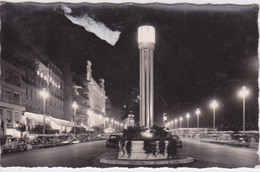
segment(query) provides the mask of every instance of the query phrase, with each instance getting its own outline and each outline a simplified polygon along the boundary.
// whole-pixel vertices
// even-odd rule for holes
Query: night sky
[[[70,63],[73,70],[79,75],[84,75],[87,60],[92,61],[93,76],[95,80],[101,78],[105,79],[106,94],[110,98],[115,109],[122,110],[124,105],[127,105],[126,111],[132,110],[138,120],[139,108],[136,102],[139,91],[139,54],[137,40],[137,26],[148,24],[154,26],[156,30],[156,42],[154,56],[155,121],[156,125],[162,125],[162,113],[167,112],[169,121],[189,112],[192,116],[190,120],[190,127],[196,127],[196,117],[194,113],[197,107],[201,109],[201,127],[212,127],[212,111],[209,107],[209,102],[214,99],[219,100],[220,106],[216,112],[216,127],[223,129],[242,129],[242,101],[237,95],[238,90],[244,85],[250,89],[250,95],[246,101],[246,118],[248,129],[257,129],[258,119],[258,106],[257,102],[258,94],[258,57],[257,53],[258,41],[258,30],[257,26],[258,6],[254,5],[241,6],[231,5],[201,5],[179,4],[175,5],[153,4],[139,5],[131,4],[21,4],[5,4],[1,6],[2,18],[2,57],[12,59],[18,58],[22,56],[33,56],[45,62],[50,60],[62,68],[65,63]],[[87,14],[96,21],[101,22],[112,30],[121,32],[119,39],[114,46],[101,39],[94,34],[87,31],[82,27],[71,22],[64,14],[63,5],[73,10],[71,15],[77,17]],[[186,119],[182,125],[186,126]]]

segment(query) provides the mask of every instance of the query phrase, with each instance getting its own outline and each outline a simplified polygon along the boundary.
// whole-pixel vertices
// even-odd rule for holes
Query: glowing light
[[[188,112],[186,115],[187,120],[188,119],[190,118],[190,114]]]
[[[49,96],[49,94],[46,90],[45,87],[44,89],[40,91],[40,95],[45,99]]]
[[[178,119],[181,121],[184,119],[181,117]]]
[[[201,113],[200,109],[198,107],[196,111],[195,110],[196,115],[200,115]]]
[[[138,43],[155,43],[155,28],[152,26],[144,25],[146,26],[140,26],[138,29]]]
[[[215,100],[213,100],[210,105],[211,108],[216,109],[218,106],[218,102]]]
[[[72,105],[73,108],[76,109],[78,108],[78,106],[76,102],[74,101]]]
[[[244,98],[248,96],[249,95],[249,91],[244,85],[241,90],[240,90],[238,94],[240,96],[238,97]]]

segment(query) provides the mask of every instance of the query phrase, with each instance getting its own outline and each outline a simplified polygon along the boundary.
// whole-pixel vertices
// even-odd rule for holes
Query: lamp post
[[[190,114],[188,113],[186,114],[187,122],[187,128],[189,128],[189,122]]]
[[[78,107],[77,103],[74,101],[72,105],[74,112],[73,118],[74,120],[73,119],[74,123],[74,135],[76,135],[76,120],[75,122],[76,118],[76,111]]]
[[[114,128],[113,122],[115,121],[112,119],[111,120],[111,128]]]
[[[165,113],[163,113],[163,121],[166,128],[167,117],[167,114]]]
[[[169,127],[173,129],[174,127],[174,121],[172,119],[171,123],[171,127]]]
[[[215,130],[215,110],[218,106],[218,102],[215,100],[213,100],[210,105],[210,106],[213,110],[213,130]]]
[[[43,100],[43,134],[45,134],[45,121],[46,113],[45,115],[46,103],[46,99],[49,95],[49,94],[44,87],[43,90],[40,91],[40,95],[42,96]]]
[[[180,128],[182,128],[182,122],[183,118],[181,117],[179,118],[180,122]]]
[[[123,129],[123,125],[124,127],[123,123],[120,123],[121,129],[122,131]]]
[[[245,102],[246,98],[249,94],[249,91],[244,85],[241,90],[239,92],[239,98],[240,96],[243,100],[243,134],[245,134]]]
[[[178,120],[176,119],[174,120],[175,124],[175,127],[177,130],[178,126]]]
[[[197,128],[199,128],[199,117],[201,113],[200,109],[198,107],[196,111],[195,112],[195,113],[197,116]]]
[[[106,129],[107,128],[109,128],[109,123],[108,125],[109,118],[107,116],[105,119],[106,126],[105,124]]]

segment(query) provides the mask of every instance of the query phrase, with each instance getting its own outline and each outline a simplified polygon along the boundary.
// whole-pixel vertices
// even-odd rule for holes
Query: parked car
[[[250,142],[247,138],[241,137],[239,138],[235,141],[235,146],[248,147],[249,147]]]
[[[5,144],[2,147],[2,151],[3,153],[11,151],[13,152],[22,151],[26,151],[27,149],[27,144],[25,140],[21,138],[9,137],[7,137],[6,140]]]
[[[177,142],[177,147],[183,148],[181,147],[183,147],[182,142],[179,136],[177,135],[172,135],[172,138],[176,140]]]
[[[86,134],[82,134],[80,138],[80,142],[85,142],[89,141],[89,136]]]
[[[67,135],[62,135],[61,137],[60,135],[60,140],[62,145],[66,145],[70,144],[69,136]]]
[[[117,147],[119,143],[120,137],[120,135],[110,135],[106,140],[106,148],[111,147]]]

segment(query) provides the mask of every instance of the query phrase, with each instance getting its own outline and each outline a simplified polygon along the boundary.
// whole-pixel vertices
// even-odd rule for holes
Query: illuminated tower
[[[154,72],[153,65],[153,53],[155,45],[155,29],[154,27],[145,25],[146,26],[140,26],[138,29],[138,46],[140,54],[140,108],[140,126],[144,126],[150,128],[153,126],[154,120],[154,95],[153,70]]]

